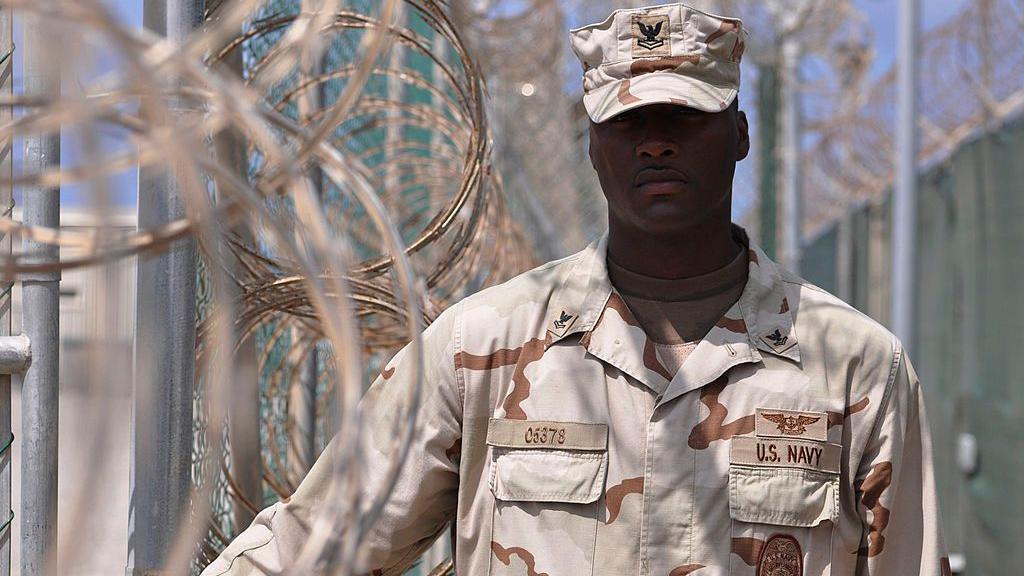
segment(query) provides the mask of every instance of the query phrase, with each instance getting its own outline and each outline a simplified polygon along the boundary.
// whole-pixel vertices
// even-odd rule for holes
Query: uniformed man
[[[583,65],[584,103],[591,120],[590,155],[609,206],[608,234],[584,250],[467,298],[442,314],[424,333],[428,368],[419,431],[381,519],[364,545],[365,569],[373,574],[399,575],[453,522],[459,575],[819,576],[824,575],[940,576],[950,573],[942,539],[922,390],[900,342],[886,328],[775,263],[730,218],[734,165],[748,155],[748,123],[736,100],[746,33],[740,21],[673,4],[616,11],[603,22],[571,31],[572,45]],[[203,573],[241,575],[290,566],[331,476],[324,456],[288,502],[271,506]],[[389,415],[402,413],[413,365],[399,352],[363,400],[371,437],[391,438]],[[371,471],[386,469],[388,454],[371,451]]]

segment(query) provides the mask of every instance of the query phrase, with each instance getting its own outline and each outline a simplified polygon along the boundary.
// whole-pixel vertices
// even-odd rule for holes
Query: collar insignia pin
[[[569,314],[564,310],[560,312],[560,317],[553,322],[556,329],[560,330],[566,327],[573,319],[574,315]]]
[[[782,335],[779,329],[777,327],[774,332],[765,335],[764,338],[770,341],[774,346],[779,347],[784,345],[788,339],[788,336]]]

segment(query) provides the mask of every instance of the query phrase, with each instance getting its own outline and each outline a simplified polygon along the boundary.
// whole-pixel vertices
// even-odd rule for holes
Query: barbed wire
[[[919,112],[919,161],[926,165],[943,159],[979,130],[1021,111],[1024,101],[1024,45],[1016,40],[1024,29],[1024,4],[1016,0],[977,0],[968,3],[945,23],[923,33],[919,50],[920,91]],[[896,63],[873,84],[857,81],[864,89],[853,90],[839,82],[832,85],[835,100],[819,99],[809,118],[808,129],[815,135],[814,142],[804,153],[806,206],[803,228],[805,236],[813,236],[856,204],[880,199],[891,186],[895,172],[893,127],[896,123]],[[852,58],[848,65],[852,75],[866,75],[864,63]]]
[[[29,252],[0,257],[5,276],[95,266],[160,253],[184,238],[195,238],[201,250],[192,511],[182,517],[169,570],[185,574],[215,557],[254,513],[272,500],[289,497],[318,453],[333,436],[334,483],[293,572],[315,573],[319,562],[329,558],[340,573],[350,573],[362,529],[372,524],[417,422],[419,377],[392,438],[392,468],[380,490],[365,490],[358,468],[361,435],[358,404],[366,382],[398,348],[412,342],[412,357],[418,358],[418,330],[465,294],[509,277],[534,263],[578,249],[604,225],[603,204],[583,146],[587,122],[570,83],[578,76],[567,60],[567,13],[604,16],[612,3],[547,0],[481,2],[429,0],[212,0],[204,24],[182,43],[125,24],[101,0],[0,0],[0,7],[34,16],[56,41],[47,59],[66,78],[63,92],[49,96],[0,96],[0,106],[22,112],[0,128],[0,139],[33,134],[74,134],[84,145],[79,162],[15,175],[8,188],[83,186],[98,227],[61,229],[24,225],[9,212],[0,217],[0,233],[62,247],[61,261],[42,264]],[[784,34],[799,34],[815,71],[800,88],[807,97],[807,130],[816,145],[804,153],[805,233],[814,233],[854,202],[879,197],[891,181],[894,72],[867,88],[872,43],[851,3],[810,3],[805,19],[783,21],[774,3],[714,2],[713,6],[744,16],[757,41],[770,48]],[[1024,107],[1024,48],[1015,40],[1024,25],[1024,6],[1017,0],[972,2],[950,23],[924,35],[921,158],[938,158],[979,128]],[[174,174],[185,217],[124,232],[105,225],[116,194],[110,183],[118,173],[134,168]],[[73,530],[90,514],[96,479],[80,484],[62,530]],[[237,436],[242,424],[228,415],[244,393],[258,404],[256,436]],[[118,379],[98,346],[87,390],[95,398]],[[257,494],[232,456],[247,440],[258,444]],[[101,317],[117,309],[120,292],[111,285],[97,305]],[[85,553],[73,538],[60,538],[63,564]],[[108,422],[82,443],[101,458]],[[244,385],[235,377],[244,365],[254,380]],[[102,54],[116,64],[96,73]],[[380,494],[375,503],[360,502],[362,493]],[[450,560],[433,573],[449,573]]]
[[[263,497],[252,499],[240,489],[228,453],[227,412],[239,387],[232,376],[248,347],[255,347],[255,372],[263,381],[264,481],[276,497],[288,497],[301,477],[296,471],[311,464],[280,448],[296,436],[289,422],[280,425],[289,390],[309,384],[300,367],[317,361],[314,419],[321,441],[336,434],[332,496],[317,514],[293,572],[311,575],[325,558],[341,573],[351,573],[357,544],[378,513],[403,458],[417,420],[419,377],[414,378],[406,413],[397,415],[390,470],[379,490],[365,490],[357,467],[362,443],[357,405],[367,376],[399,347],[411,342],[410,357],[422,368],[418,330],[462,295],[526,269],[535,261],[503,201],[500,177],[491,165],[491,143],[481,74],[442,2],[423,0],[269,2],[250,0],[209,3],[204,25],[179,44],[124,24],[100,0],[38,2],[3,0],[0,6],[38,17],[44,32],[75,48],[72,57],[56,50],[46,57],[79,85],[47,98],[19,94],[0,100],[0,105],[25,111],[0,129],[3,139],[29,133],[116,134],[130,145],[107,148],[91,143],[81,163],[16,175],[5,187],[85,185],[92,193],[86,204],[101,225],[114,193],[108,183],[116,173],[132,168],[173,174],[186,216],[175,221],[125,232],[27,226],[7,214],[0,219],[0,232],[65,248],[58,263],[41,264],[23,252],[0,258],[7,278],[23,273],[101,265],[124,257],[154,255],[187,236],[197,239],[202,259],[197,351],[197,420],[192,510],[183,516],[168,568],[171,573],[189,573],[219,552],[238,528],[223,523],[224,507],[263,508]],[[87,515],[97,487],[86,481],[75,496],[75,512],[61,524],[74,527]],[[101,74],[88,74],[100,52],[115,54],[116,66]],[[78,550],[71,544],[55,553],[72,565]],[[101,458],[103,429],[91,443]],[[359,501],[363,493],[380,494],[374,502]]]

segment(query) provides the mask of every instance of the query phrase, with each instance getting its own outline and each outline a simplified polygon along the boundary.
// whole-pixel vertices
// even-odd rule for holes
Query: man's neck
[[[736,257],[742,247],[734,238],[731,231],[731,219],[709,220],[687,229],[682,229],[672,235],[653,235],[631,227],[609,222],[608,255],[611,260],[621,267],[638,274],[651,277],[677,279],[702,275],[724,267]]]

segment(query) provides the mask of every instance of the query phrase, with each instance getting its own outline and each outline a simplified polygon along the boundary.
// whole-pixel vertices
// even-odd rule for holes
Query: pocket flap
[[[597,501],[603,490],[607,458],[606,451],[584,452],[550,449],[511,449],[492,447],[490,486],[495,498],[504,501],[558,502],[569,503],[591,503]]]
[[[745,522],[774,524],[801,527],[815,526],[826,520],[837,521],[839,514],[839,474],[794,468],[759,467],[730,465],[729,482],[730,515],[732,519]]]

